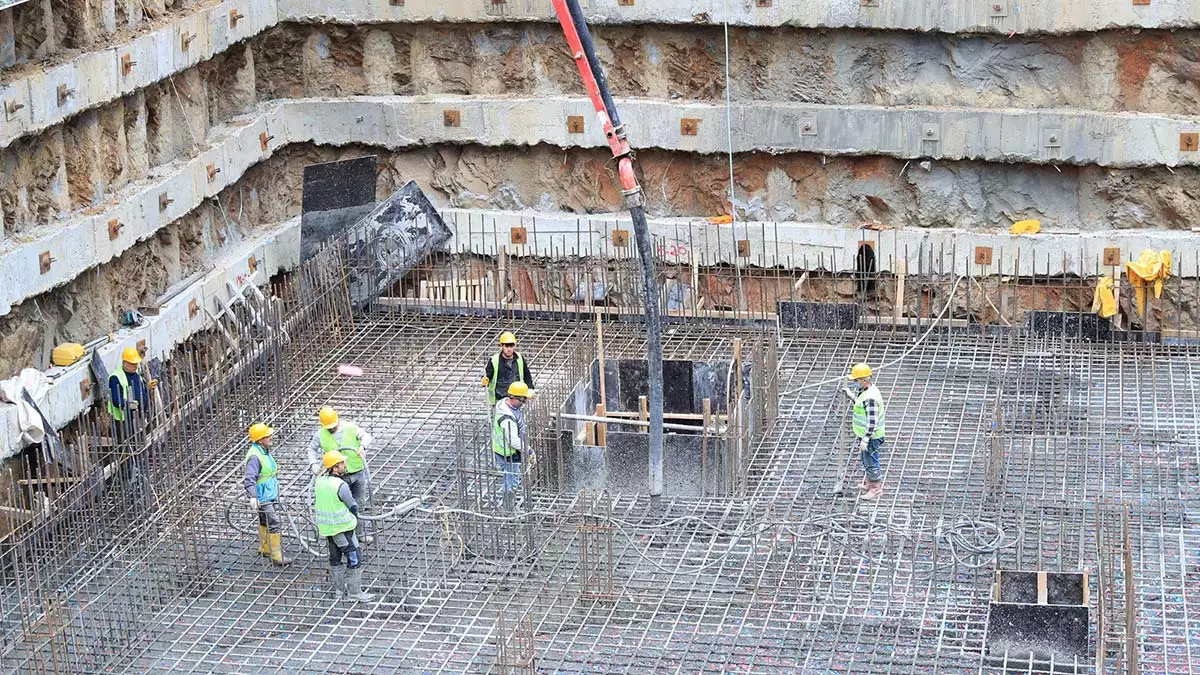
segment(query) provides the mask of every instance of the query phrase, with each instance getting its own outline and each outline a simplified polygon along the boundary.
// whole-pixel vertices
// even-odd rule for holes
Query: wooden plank
[[[693,421],[704,420],[706,416],[702,413],[664,413],[664,419],[686,420]],[[640,418],[640,412],[626,411],[609,411],[606,417],[613,418]],[[719,420],[724,420],[727,416],[723,414],[715,414],[710,415],[711,419]]]
[[[893,321],[899,323],[901,317],[903,312],[905,292],[906,276],[906,259],[899,259],[896,274],[896,293],[893,311]]]
[[[1047,574],[1045,571],[1037,571],[1037,604],[1042,605],[1048,604],[1048,597]]]
[[[600,314],[596,312],[595,319],[597,342],[598,366],[598,371],[600,400],[601,404],[606,405],[607,401],[606,391],[605,362],[605,357],[602,318]]]
[[[596,445],[601,446],[607,446],[607,423],[596,423]],[[606,417],[605,410],[605,406],[602,402],[595,405],[595,416],[600,417]]]
[[[648,402],[646,396],[639,396],[638,400],[639,404],[639,412],[638,419],[643,422],[648,422],[649,417],[648,410]],[[643,430],[648,433],[648,427],[644,427]]]
[[[1001,602],[1001,573],[1000,569],[995,571],[994,588],[994,595],[993,602]]]
[[[585,422],[584,444],[590,446],[596,446],[596,423],[592,422]]]

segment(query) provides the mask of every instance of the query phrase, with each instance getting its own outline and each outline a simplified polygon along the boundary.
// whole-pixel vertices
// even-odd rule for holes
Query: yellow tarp
[[[73,343],[64,343],[59,345],[52,350],[52,363],[57,366],[69,366],[79,361],[85,355],[85,349],[81,344]]]
[[[1113,280],[1107,276],[1101,276],[1098,281],[1093,300],[1092,311],[1103,318],[1109,318],[1117,313],[1116,302],[1114,292]]]
[[[1129,280],[1136,292],[1137,310],[1139,315],[1144,313],[1145,288],[1153,282],[1155,298],[1161,297],[1163,281],[1169,277],[1171,269],[1171,257],[1170,252],[1165,250],[1157,251],[1147,249],[1140,254],[1137,260],[1126,263],[1126,269]]]
[[[1010,228],[1010,234],[1016,235],[1027,234],[1036,234],[1040,232],[1040,220],[1032,219],[1017,221]]]
[[[714,224],[729,224],[733,222],[733,216],[728,214],[724,215],[707,218],[708,222]]]

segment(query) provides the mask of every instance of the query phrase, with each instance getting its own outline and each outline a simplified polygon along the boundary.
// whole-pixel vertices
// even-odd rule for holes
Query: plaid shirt
[[[877,402],[873,399],[868,399],[864,402],[864,406],[867,416],[867,423],[866,438],[871,438],[875,432],[878,422],[878,407]]]

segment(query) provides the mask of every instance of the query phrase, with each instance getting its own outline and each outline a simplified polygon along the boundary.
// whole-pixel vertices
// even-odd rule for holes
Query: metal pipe
[[[618,174],[623,194],[630,212],[643,276],[643,289],[646,317],[649,416],[650,420],[648,469],[650,494],[655,497],[663,493],[663,379],[662,322],[653,251],[644,209],[645,199],[634,171],[631,150],[611,96],[578,0],[553,0],[554,8],[590,99],[614,157],[618,163]]]

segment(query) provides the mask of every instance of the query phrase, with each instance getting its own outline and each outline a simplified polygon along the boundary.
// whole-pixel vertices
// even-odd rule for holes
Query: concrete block
[[[4,123],[0,130],[0,148],[6,147],[14,141],[26,134],[33,127],[33,104],[30,96],[29,79],[20,79],[6,84],[0,84],[0,114]]]
[[[126,94],[158,81],[162,76],[171,74],[174,60],[174,56],[167,39],[161,36],[162,30],[144,35],[136,39],[127,45],[116,49],[116,68],[121,81],[120,92]],[[123,64],[127,56],[132,66],[126,75]]]
[[[204,13],[200,12],[184,17],[172,27],[174,35],[173,39],[175,54],[173,72],[180,72],[214,56],[211,37],[211,27]],[[184,35],[189,37],[187,50],[183,49]]]
[[[119,59],[116,49],[106,49],[87,53],[74,60],[79,74],[78,78],[82,88],[78,96],[79,109],[85,109],[116,99],[121,86]]]
[[[279,22],[279,10],[277,0],[251,0],[249,17],[251,21],[249,28],[254,36]]]
[[[33,114],[32,127],[36,129],[49,126],[79,110],[79,98],[80,88],[74,61],[40,71],[36,71],[29,76],[29,88]],[[59,104],[59,86],[64,87],[63,91],[66,95]]]
[[[115,258],[138,241],[139,233],[144,233],[146,228],[142,220],[140,203],[134,201],[117,200],[109,205],[104,212],[96,216],[92,226],[95,249],[95,258],[91,264],[103,264]],[[109,222],[115,219],[120,226],[116,239],[109,239]]]
[[[101,25],[102,33],[107,34],[114,33],[117,29],[116,7],[119,0],[101,0],[99,4],[100,8]]]
[[[228,0],[217,5],[202,10],[201,17],[209,26],[208,30],[212,47],[214,54],[221,53],[238,39],[236,32],[231,33],[229,22],[229,11],[236,8],[236,3],[232,0]]]

